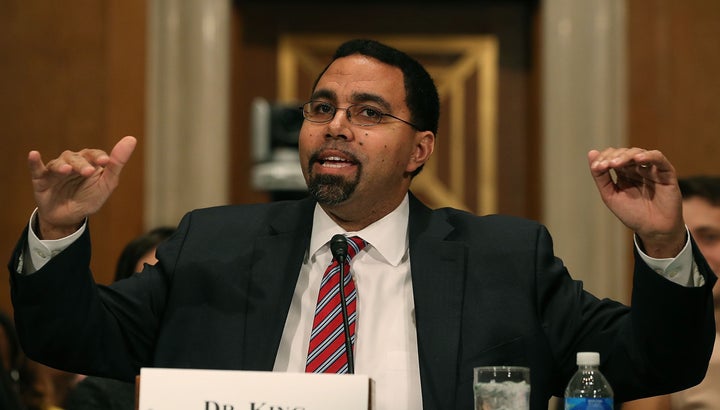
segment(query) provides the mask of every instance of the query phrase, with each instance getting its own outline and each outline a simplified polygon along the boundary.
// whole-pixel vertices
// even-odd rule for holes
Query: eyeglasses
[[[328,123],[334,118],[337,110],[345,110],[348,121],[352,124],[360,126],[373,126],[382,122],[383,117],[390,117],[400,121],[412,127],[417,130],[420,130],[417,126],[407,121],[390,114],[383,112],[374,106],[359,104],[353,104],[345,108],[339,108],[325,101],[315,100],[311,100],[299,107],[302,110],[303,116],[308,121],[316,123]]]

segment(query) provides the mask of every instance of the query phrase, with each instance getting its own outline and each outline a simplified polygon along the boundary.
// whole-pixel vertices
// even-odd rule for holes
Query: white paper
[[[369,410],[371,382],[367,375],[347,375],[218,370],[142,368],[139,385],[139,410],[338,410]]]

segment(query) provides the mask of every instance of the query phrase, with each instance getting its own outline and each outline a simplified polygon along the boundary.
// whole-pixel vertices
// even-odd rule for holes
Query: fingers
[[[625,182],[632,184],[638,184],[650,181],[665,183],[672,182],[675,177],[674,169],[666,157],[659,150],[647,150],[640,148],[635,147],[631,148],[608,148],[602,151],[592,150],[587,154],[591,172],[597,183],[602,184]]]
[[[32,178],[39,178],[49,172],[64,175],[66,175],[74,172],[84,177],[88,177],[92,175],[101,168],[108,166],[113,173],[117,175],[128,160],[134,150],[136,143],[135,137],[126,136],[116,144],[110,156],[104,151],[99,149],[84,149],[80,151],[65,151],[58,157],[43,164],[41,156],[38,151],[31,151],[28,155],[28,162]]]
[[[71,173],[73,169],[73,166],[69,164],[66,160],[56,159],[50,161],[46,164],[43,163],[40,152],[32,150],[28,155],[28,165],[30,169],[31,176],[34,180],[45,176],[48,172],[52,172],[65,175]]]
[[[640,148],[608,148],[600,152],[600,151],[593,150],[588,154],[591,170],[595,173],[605,172],[612,168],[620,168],[637,165],[640,168],[648,168],[653,165],[659,165],[666,161],[664,156],[658,151],[650,151]]]
[[[28,166],[30,170],[31,178],[37,179],[43,176],[46,171],[46,168],[42,160],[41,156],[39,152],[32,150],[28,155]]]
[[[85,149],[78,152],[68,151],[64,151],[59,157],[49,161],[45,165],[45,171],[65,175],[73,172],[85,177],[92,175],[98,168],[103,166],[110,159],[104,151],[95,149]]]
[[[117,143],[112,149],[106,169],[114,175],[119,175],[123,167],[127,163],[135,149],[137,141],[133,136],[126,136]]]

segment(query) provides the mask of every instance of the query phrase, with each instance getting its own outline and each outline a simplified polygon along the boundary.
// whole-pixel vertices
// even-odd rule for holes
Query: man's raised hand
[[[97,149],[84,149],[80,151],[65,151],[58,157],[43,164],[39,151],[31,151],[28,155],[28,161],[36,204],[38,208],[38,225],[35,232],[43,239],[57,239],[68,235],[76,231],[85,218],[99,210],[118,185],[120,173],[134,151],[137,141],[133,136],[126,136],[116,144],[109,155],[104,151]]]

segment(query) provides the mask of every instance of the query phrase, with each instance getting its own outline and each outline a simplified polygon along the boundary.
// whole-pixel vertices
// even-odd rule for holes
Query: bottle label
[[[613,398],[574,398],[570,397],[565,399],[565,410],[613,410]]]

